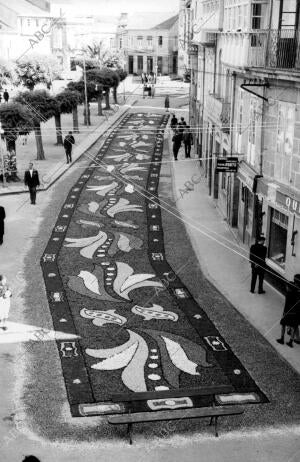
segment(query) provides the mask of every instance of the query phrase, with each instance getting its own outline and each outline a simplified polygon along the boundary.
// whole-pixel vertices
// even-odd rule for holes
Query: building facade
[[[142,29],[144,21],[138,21],[135,17],[135,27],[133,28],[131,23],[127,14],[122,14],[119,21],[116,37],[116,49],[123,53],[124,66],[126,71],[130,74],[155,73],[158,75],[178,75],[178,15],[172,17],[161,23],[148,28],[146,26]],[[136,24],[141,24],[140,28],[136,28]],[[154,19],[157,21],[157,14]]]
[[[250,246],[258,235],[265,234],[268,248],[267,265],[280,280],[292,280],[294,274],[300,272],[300,114],[300,63],[299,30],[299,3],[295,0],[240,1],[228,0],[193,0],[191,4],[193,23],[192,41],[194,58],[191,62],[191,72],[197,74],[192,82],[191,99],[191,117],[194,122],[198,151],[207,180],[208,194],[215,199],[217,205],[230,225],[236,229],[240,239],[245,245]],[[238,171],[229,173],[216,173],[216,167],[219,157],[238,157]]]

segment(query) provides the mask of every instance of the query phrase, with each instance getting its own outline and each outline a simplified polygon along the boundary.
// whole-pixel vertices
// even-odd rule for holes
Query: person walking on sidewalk
[[[165,103],[164,103],[166,110],[166,112],[170,112],[169,111],[170,104],[169,95],[166,95],[165,99]]]
[[[172,114],[172,117],[170,123],[170,128],[175,131],[176,128],[178,123],[178,120],[175,115],[176,114]]]
[[[3,94],[3,96],[5,103],[8,103],[9,99],[9,94],[6,88]]]
[[[181,136],[180,134],[176,129],[172,139],[173,145],[173,152],[174,158],[177,162],[178,154],[179,150],[181,146]]]
[[[0,206],[0,245],[4,244],[3,243],[4,229],[4,221],[6,217],[5,210],[3,206]]]
[[[12,295],[7,283],[6,277],[2,275],[0,275],[0,329],[6,331],[7,329],[6,323],[7,321],[10,309],[10,299]]]
[[[293,342],[300,343],[299,338],[300,312],[300,274],[296,274],[294,277],[294,283],[288,284],[286,294],[285,304],[282,318],[280,322],[281,326],[281,337],[276,341],[281,344],[284,344],[284,339],[286,327],[289,327],[290,331],[290,339],[287,343],[288,347],[293,347]],[[298,339],[296,340],[295,338],[298,333]]]
[[[190,159],[191,147],[193,143],[193,136],[191,132],[190,127],[189,125],[186,125],[183,135],[183,140],[185,148],[185,157]]]
[[[38,186],[40,186],[38,171],[33,168],[33,163],[29,163],[29,168],[26,172],[25,170],[24,180],[25,186],[28,186],[29,192],[30,194],[31,204],[35,205],[36,201],[36,191]]]
[[[249,259],[251,264],[252,274],[251,283],[251,287],[250,292],[253,293],[255,292],[256,281],[258,276],[259,282],[258,289],[258,293],[261,294],[266,293],[263,289],[263,284],[266,264],[265,261],[267,253],[267,248],[264,244],[265,240],[265,236],[261,236],[257,239],[256,243],[251,246],[250,251],[250,255]]]
[[[69,131],[68,135],[65,138],[63,143],[66,155],[67,160],[67,164],[72,162],[72,152],[73,144],[75,144],[75,140],[72,134],[72,131]]]

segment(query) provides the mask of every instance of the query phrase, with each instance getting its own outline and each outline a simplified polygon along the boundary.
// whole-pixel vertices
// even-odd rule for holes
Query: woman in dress
[[[10,299],[12,295],[12,294],[7,283],[6,277],[2,275],[0,275],[0,329],[4,330],[4,331],[8,330],[6,325],[9,313],[10,307]]]
[[[300,317],[300,274],[296,274],[294,277],[294,283],[289,284],[287,288],[285,304],[282,318],[280,322],[281,326],[281,337],[276,341],[281,344],[284,344],[284,340],[285,332],[288,326],[290,334],[290,339],[287,343],[288,347],[293,347],[293,342],[300,343],[296,338],[299,331]]]

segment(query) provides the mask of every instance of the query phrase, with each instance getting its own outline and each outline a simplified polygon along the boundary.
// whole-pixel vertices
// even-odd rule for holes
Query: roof
[[[150,12],[146,13],[136,13],[128,14],[127,19],[127,24],[125,30],[141,30],[156,29],[158,23],[162,20],[166,23],[170,18],[170,13],[162,12]]]
[[[45,17],[50,16],[48,12],[34,5],[30,2],[26,0],[0,0],[0,5],[2,5],[8,9],[14,11],[18,16],[39,17]]]
[[[169,29],[174,26],[174,25],[178,19],[178,14],[174,16],[159,24],[152,29]]]

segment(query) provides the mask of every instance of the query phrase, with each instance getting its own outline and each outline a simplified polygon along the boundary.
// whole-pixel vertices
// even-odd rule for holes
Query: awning
[[[256,191],[257,183],[257,179],[261,177],[251,166],[244,161],[241,161],[238,168],[237,177],[251,192],[255,193]]]

